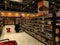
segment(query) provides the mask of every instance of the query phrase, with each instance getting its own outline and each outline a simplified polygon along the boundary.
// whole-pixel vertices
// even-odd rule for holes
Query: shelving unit
[[[50,14],[47,18],[42,16],[43,17],[39,17],[31,18],[28,20],[27,19],[24,25],[22,25],[22,30],[23,30],[38,40],[47,45],[53,45],[52,32],[52,20],[50,19],[46,19],[50,16]],[[43,18],[44,18],[44,19],[43,20]],[[47,21],[48,20],[50,21]]]
[[[15,21],[15,18],[11,17],[4,17],[4,21],[5,25],[13,25]]]
[[[56,10],[55,9],[56,9],[56,5],[58,7],[57,5],[58,5],[59,3],[57,3],[51,0],[49,1],[49,8],[50,10],[49,11],[50,11],[50,13],[45,15],[43,14],[42,16],[37,16],[32,18],[32,17],[28,17],[29,19],[22,18],[21,20],[20,18],[16,18],[14,19],[14,18],[8,18],[9,17],[5,18],[5,26],[6,24],[14,24],[14,20],[16,21],[16,23],[21,22],[22,26],[22,30],[24,31],[33,37],[43,43],[43,44],[45,44],[45,45],[60,45],[60,14],[56,15]],[[1,19],[0,19],[0,33],[2,31],[2,27],[3,27],[3,21],[2,21],[3,19],[2,17],[0,17]],[[57,2],[60,2],[57,0]],[[43,12],[44,10],[42,11]],[[55,4],[56,3],[56,4]],[[60,6],[60,5],[59,6]],[[51,13],[51,14],[50,13]]]
[[[37,17],[34,18],[30,18],[29,20],[26,19],[26,20],[25,22],[24,25],[22,25],[22,30],[24,30],[24,31],[33,37],[45,44],[45,45],[60,45],[60,16],[59,15],[56,15],[55,9],[48,14],[47,15],[43,15],[39,17],[38,15]],[[50,2],[50,3],[53,3],[53,2]],[[51,8],[51,7],[48,7]],[[53,7],[53,6],[52,7]],[[51,10],[52,10],[52,9]],[[50,11],[50,10],[49,10]]]
[[[60,17],[59,19],[60,16],[56,15],[56,24],[55,35],[55,41],[56,43],[54,44],[59,45],[60,45]]]
[[[28,19],[23,18],[25,19],[21,22],[23,23],[22,26],[22,30],[24,31],[33,37],[41,42],[46,45],[54,45],[55,42],[55,45],[60,45],[60,16],[54,16],[56,17],[53,16],[54,14],[52,16],[48,15],[44,16],[36,17]],[[7,19],[10,20],[12,22],[11,19]],[[12,24],[13,24],[15,23],[9,23]],[[19,22],[18,19],[17,21]],[[8,22],[10,21],[6,21]],[[6,23],[8,24],[10,24],[8,23]],[[55,20],[55,18],[56,18],[56,19]],[[56,21],[56,22],[55,23],[55,21]],[[1,22],[0,21],[0,23],[1,23]],[[2,28],[1,27],[1,29],[2,29]],[[55,29],[54,30],[54,28],[55,28]]]
[[[52,0],[50,1],[49,2],[50,7],[49,5],[50,11],[49,9],[50,13],[54,14],[53,15],[53,19],[52,17],[53,23],[52,21],[53,29],[53,36],[52,34],[53,38],[53,45],[60,45],[60,4],[59,6],[60,2],[59,4],[60,0],[55,1],[57,0],[53,1]]]
[[[0,17],[0,37],[2,32],[3,26],[3,19],[4,18]]]

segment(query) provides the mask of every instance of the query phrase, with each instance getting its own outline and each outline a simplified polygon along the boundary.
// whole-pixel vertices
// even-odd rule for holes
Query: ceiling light
[[[54,2],[51,3],[54,4]]]
[[[26,14],[22,14],[20,15],[24,15]]]
[[[31,14],[26,14],[29,15]]]
[[[31,15],[34,16],[36,15]]]
[[[24,7],[23,10],[25,9]]]
[[[25,18],[25,14],[21,14],[23,18],[24,16]]]
[[[12,13],[9,12],[8,15],[10,16]]]
[[[34,3],[34,1],[31,2]]]
[[[15,13],[15,16],[19,16],[19,13]]]
[[[29,6],[28,4],[27,6]]]
[[[1,12],[1,15],[4,15],[4,12]]]
[[[7,3],[7,1],[4,1],[4,3]]]

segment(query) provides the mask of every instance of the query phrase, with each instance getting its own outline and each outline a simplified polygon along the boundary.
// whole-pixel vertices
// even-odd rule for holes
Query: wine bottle
[[[57,34],[59,34],[59,29],[57,28],[55,32]]]
[[[55,37],[55,41],[58,42],[59,42],[59,37]]]

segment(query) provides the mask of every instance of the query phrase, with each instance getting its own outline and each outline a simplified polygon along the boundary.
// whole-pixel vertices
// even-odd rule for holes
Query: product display
[[[5,22],[5,25],[13,25],[14,24],[14,20],[16,19],[12,18],[8,18],[10,17],[6,18],[8,17],[4,18]]]
[[[30,18],[29,21],[26,19],[26,23],[22,26],[22,30],[23,30],[32,36],[45,44],[47,44],[47,45],[53,45],[53,42],[52,42],[52,22],[51,22],[52,20],[51,19],[50,20],[45,18],[47,15],[45,17],[44,16],[40,16],[41,17],[37,16],[38,17]],[[50,21],[48,22],[48,21]],[[48,17],[47,17],[48,18]],[[44,18],[44,19],[43,19]],[[46,22],[47,22],[47,23]],[[44,39],[44,40],[43,39]],[[48,39],[48,40],[47,39]],[[47,41],[46,41],[47,40]]]

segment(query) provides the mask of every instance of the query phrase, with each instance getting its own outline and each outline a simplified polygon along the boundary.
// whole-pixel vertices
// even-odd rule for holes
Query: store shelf
[[[0,17],[0,35],[1,37],[3,26],[3,19],[4,18]]]
[[[25,30],[25,27],[23,30],[30,35],[36,39],[44,44],[49,45],[49,44],[44,41],[42,41],[44,40],[40,38],[40,36],[35,33],[28,31],[28,29]]]
[[[53,38],[52,34],[52,30],[53,32],[52,27],[52,16],[44,16],[46,17],[40,16],[42,17],[36,17],[28,20],[30,21],[29,23],[27,19],[26,23],[21,27],[25,29],[21,29],[23,30],[38,40],[46,44],[47,45],[54,45],[52,44],[53,42],[52,36]],[[50,18],[49,19],[49,17],[50,17]],[[42,29],[43,29],[43,30],[42,31]],[[44,40],[44,41],[43,42],[43,40]],[[47,40],[47,41],[46,42],[46,40]]]
[[[49,38],[49,36],[45,35],[40,32],[40,33],[38,33],[38,29],[37,32],[35,32],[37,30],[33,28],[29,28],[28,27],[26,28],[25,26],[21,26],[24,27],[24,31],[25,31],[28,33],[32,36],[38,39],[39,41],[44,42],[46,44],[46,42],[44,42],[43,40],[41,40],[41,38],[48,39],[52,41],[51,38]],[[31,30],[34,30],[34,31],[31,31]],[[29,29],[31,29],[30,31]],[[41,36],[41,38],[39,36]],[[37,36],[38,35],[38,37]],[[47,43],[49,45],[48,43]],[[45,33],[46,34],[46,33]],[[38,37],[39,37],[39,38]]]
[[[46,31],[52,32],[52,29],[46,29]]]
[[[47,39],[52,40],[52,37],[50,37],[41,33],[36,33],[43,37]]]

